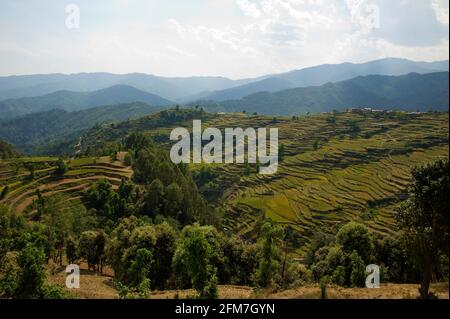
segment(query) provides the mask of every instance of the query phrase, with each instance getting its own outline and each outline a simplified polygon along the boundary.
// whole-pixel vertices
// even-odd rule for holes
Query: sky
[[[386,57],[397,57],[420,61],[449,60],[449,0],[94,0],[0,0],[0,75],[96,72],[127,73],[137,72],[166,76],[223,76],[235,79],[278,73],[320,64],[350,62],[358,63]]]

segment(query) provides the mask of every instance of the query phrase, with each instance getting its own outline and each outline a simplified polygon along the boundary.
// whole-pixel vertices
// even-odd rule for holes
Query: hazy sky
[[[276,73],[324,63],[361,62],[384,57],[401,57],[421,61],[447,60],[449,47],[449,0],[443,0],[89,0],[0,0],[0,75],[46,73],[73,73],[102,71],[116,73],[138,72],[169,76],[220,75],[235,78],[251,77],[269,73]],[[66,25],[67,16],[66,5],[74,3],[80,8],[80,28],[69,29]]]

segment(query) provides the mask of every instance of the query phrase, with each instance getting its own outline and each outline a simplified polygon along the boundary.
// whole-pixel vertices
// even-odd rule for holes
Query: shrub
[[[353,251],[350,256],[351,266],[351,273],[350,277],[351,285],[354,287],[365,287],[365,280],[366,276],[364,263],[362,259],[358,254],[356,251]]]
[[[343,286],[345,283],[345,268],[342,266],[338,266],[333,273],[332,278],[331,276],[331,281],[335,284],[339,286]]]

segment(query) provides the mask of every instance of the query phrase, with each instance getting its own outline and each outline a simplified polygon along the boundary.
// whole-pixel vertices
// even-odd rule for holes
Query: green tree
[[[279,160],[282,161],[284,160],[285,154],[285,145],[283,144],[281,144],[279,150]]]
[[[345,283],[345,270],[344,266],[340,265],[334,271],[331,278],[331,281],[335,284],[339,286],[343,286]]]
[[[102,231],[97,232],[95,231],[86,231],[81,234],[79,245],[79,251],[80,257],[85,259],[88,264],[88,270],[97,270],[102,271],[102,261],[104,257],[106,240],[105,235]]]
[[[59,158],[56,164],[55,174],[59,176],[62,176],[67,172],[68,168],[65,162],[62,158]]]
[[[160,213],[164,205],[165,191],[163,183],[159,179],[155,179],[147,188],[145,195],[145,210],[148,215],[155,215]]]
[[[350,222],[342,227],[338,232],[336,238],[337,243],[341,245],[345,253],[351,254],[354,250],[362,258],[364,263],[370,262],[374,255],[374,241],[372,236],[370,232],[366,226],[358,223]]]
[[[76,240],[72,237],[70,237],[67,239],[66,246],[66,256],[69,263],[69,264],[73,264],[78,258],[78,244]]]
[[[449,165],[448,160],[444,161],[441,160],[425,166],[416,168],[412,171],[413,183],[410,189],[410,194],[409,198],[401,207],[396,215],[396,220],[406,239],[407,247],[413,260],[422,271],[422,275],[421,286],[419,290],[421,298],[430,298],[429,287],[433,275],[438,269],[440,255],[446,255],[448,260],[449,242],[449,203],[448,199],[449,189]]]
[[[259,265],[257,271],[256,269],[255,278],[256,284],[261,287],[267,287],[272,284],[279,265],[279,250],[278,246],[283,236],[283,230],[281,226],[275,225],[270,221],[266,221],[262,226],[260,235],[261,239],[257,242],[260,248],[259,257]]]
[[[20,251],[17,257],[17,263],[19,267],[16,295],[19,298],[40,298],[43,292],[43,286],[45,282],[46,276],[44,265],[45,259],[45,255],[43,251],[33,245],[28,245]]]
[[[355,250],[350,255],[351,272],[350,279],[351,285],[354,287],[364,287],[365,285],[365,277],[366,279],[365,266],[363,260],[358,254]]]
[[[152,286],[156,288],[162,290],[166,288],[166,284],[170,277],[172,273],[172,260],[175,253],[176,248],[177,232],[167,223],[165,222],[155,226],[155,230],[156,240],[154,251],[153,250],[154,260],[152,270],[151,269],[152,274],[151,278]]]
[[[201,298],[215,298],[214,291],[217,292],[216,285],[217,279],[216,274],[217,270],[212,263],[212,260],[214,256],[214,249],[207,237],[211,230],[210,227],[200,226],[196,224],[192,226],[187,226],[183,229],[180,241],[177,248],[174,259],[180,258],[180,259],[189,278],[193,288],[197,290]]]
[[[178,185],[177,183],[173,183],[168,186],[167,187],[165,192],[166,194],[166,209],[165,209],[168,214],[173,217],[178,217],[178,214],[181,210],[183,203],[184,196],[182,190]]]

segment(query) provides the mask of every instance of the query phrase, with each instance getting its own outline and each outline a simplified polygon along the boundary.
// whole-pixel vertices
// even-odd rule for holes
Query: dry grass
[[[355,288],[328,287],[327,292],[330,299],[414,299],[418,298],[418,285],[414,284],[382,284],[380,289]],[[320,299],[320,289],[318,285],[309,285],[287,290],[274,292],[269,290],[257,291],[250,287],[244,286],[222,285],[219,288],[219,299],[252,299],[256,298],[267,299]],[[76,298],[87,299],[115,299],[118,295],[113,283],[112,270],[106,269],[104,275],[99,273],[87,270],[87,265],[82,262],[81,267],[80,289],[73,289],[69,290]],[[176,290],[154,291],[150,294],[152,299],[188,299],[193,298],[197,295],[195,291],[191,289],[189,290]],[[48,274],[48,279],[49,283],[56,284],[64,287],[66,278],[65,267],[57,266],[54,265],[49,267]],[[440,299],[449,299],[449,289],[447,283],[432,284],[431,291]]]

